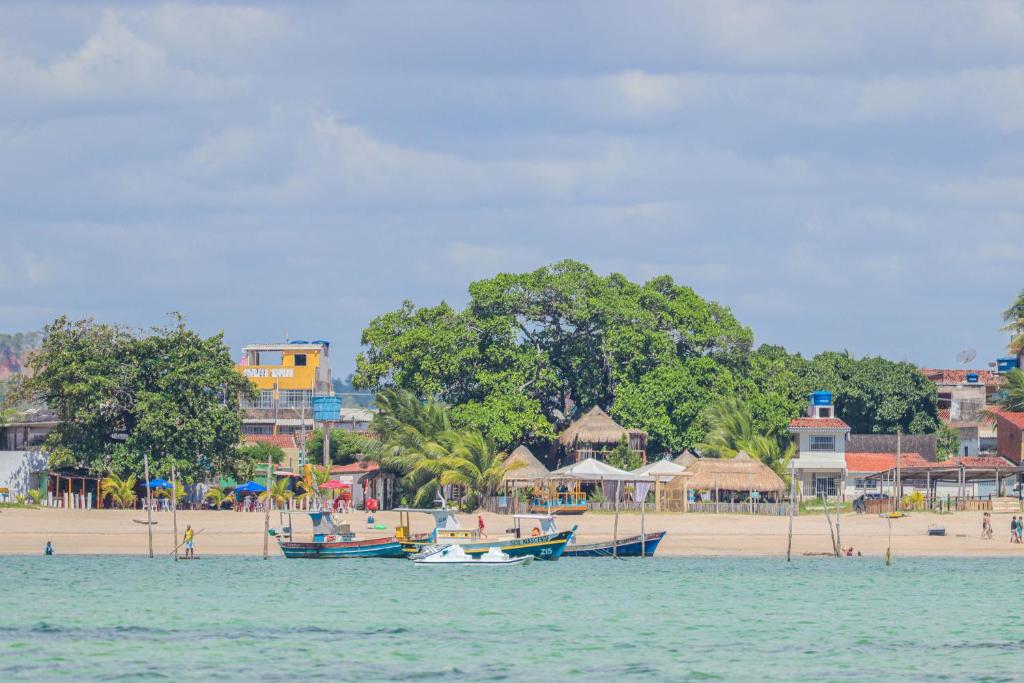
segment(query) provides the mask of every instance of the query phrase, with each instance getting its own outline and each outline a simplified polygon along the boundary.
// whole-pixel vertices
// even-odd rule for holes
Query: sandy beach
[[[142,554],[147,552],[146,526],[132,521],[145,518],[143,511],[76,511],[7,508],[0,511],[0,554],[40,554],[47,540],[52,541],[58,554]],[[784,556],[788,521],[785,517],[695,514],[648,514],[645,529],[669,532],[658,551],[659,556]],[[1008,543],[1010,515],[994,515],[995,540],[980,539],[981,513],[970,512],[942,515],[919,513],[892,522],[893,550],[896,556],[1024,556],[1024,546]],[[183,511],[178,514],[179,536],[190,523],[199,533],[196,540],[198,554],[259,555],[262,551],[263,514],[226,511]],[[849,514],[840,517],[843,545],[852,546],[865,555],[883,555],[887,544],[888,522],[876,516]],[[830,551],[829,527],[823,515],[797,517],[794,521],[794,555]],[[613,514],[590,514],[558,518],[563,529],[577,524],[579,542],[589,542],[612,537]],[[171,513],[154,513],[154,552],[168,555],[173,549]],[[373,537],[389,533],[398,520],[397,512],[377,513],[376,522],[388,525],[388,531],[367,530],[364,513],[346,517],[360,537]],[[509,517],[484,513],[487,531],[493,536],[512,525]],[[640,515],[622,514],[619,523],[621,536],[640,532]],[[426,515],[413,515],[413,532],[428,532],[432,520]],[[929,524],[943,524],[946,537],[927,536]],[[475,515],[460,516],[465,526],[475,525]],[[280,525],[276,513],[271,514],[271,527]],[[270,552],[280,554],[272,538]]]

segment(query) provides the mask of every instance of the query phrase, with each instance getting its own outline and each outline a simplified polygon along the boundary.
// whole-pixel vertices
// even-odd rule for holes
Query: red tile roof
[[[1000,456],[963,456],[948,460],[939,464],[948,466],[955,464],[970,468],[998,468],[1011,467],[1015,465]]]
[[[295,448],[296,446],[293,435],[287,434],[270,435],[266,434],[246,434],[244,435],[246,444],[262,443],[266,443],[283,448]]]
[[[345,465],[333,465],[330,469],[330,474],[353,473],[365,473],[379,471],[379,464],[365,460]]]
[[[988,370],[953,369],[939,369],[921,368],[920,371],[930,380],[937,384],[944,385],[967,384],[967,374],[974,373],[978,375],[978,385],[991,385],[996,386],[1001,384],[1003,380],[1002,376],[992,371]]]
[[[838,418],[817,418],[805,417],[793,419],[789,424],[790,430],[799,429],[814,429],[837,430],[849,430],[850,428],[844,421]]]
[[[1024,412],[1010,412],[997,409],[992,409],[992,413],[1019,428],[1024,429]]]
[[[896,453],[882,453],[846,452],[845,457],[847,470],[851,472],[880,472],[895,468],[896,464]],[[900,466],[913,467],[929,466],[927,462],[919,453],[913,452],[901,453]]]

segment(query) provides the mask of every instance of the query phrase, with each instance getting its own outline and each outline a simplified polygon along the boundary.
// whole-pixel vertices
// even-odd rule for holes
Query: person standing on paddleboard
[[[191,526],[187,525],[184,535],[185,557],[189,559],[194,559],[194,551],[193,542],[194,534]]]

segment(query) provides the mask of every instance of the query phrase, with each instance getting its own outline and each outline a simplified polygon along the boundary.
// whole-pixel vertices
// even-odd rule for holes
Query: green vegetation
[[[608,464],[614,467],[628,471],[634,470],[638,468],[643,464],[640,454],[634,451],[629,447],[627,439],[623,437],[613,450],[609,452],[605,459]]]
[[[149,453],[151,476],[168,476],[173,463],[183,481],[193,481],[211,473],[233,471],[241,438],[240,396],[255,396],[255,388],[236,371],[221,334],[206,340],[187,328],[181,316],[173,316],[174,325],[144,334],[123,327],[61,317],[46,328],[42,345],[28,360],[29,374],[22,374],[10,399],[48,405],[61,419],[44,444],[52,467],[69,466],[120,475],[142,474],[142,453]]]
[[[945,423],[941,422],[937,431],[937,443],[936,460],[941,462],[946,460],[959,454],[961,442],[960,433]]]
[[[260,501],[264,501],[271,500],[274,506],[281,508],[290,500],[295,496],[292,491],[288,490],[289,479],[281,478],[275,480],[267,491],[261,492],[258,497]]]
[[[1024,353],[1024,289],[1018,295],[1013,304],[1003,312],[1003,319],[1006,324],[1000,330],[1009,332],[1013,335],[1008,348],[1011,353],[1018,354]]]
[[[698,445],[701,450],[720,457],[735,457],[739,452],[743,451],[767,465],[784,479],[788,480],[788,463],[796,455],[797,445],[784,435],[758,432],[751,407],[745,400],[734,397],[724,397],[708,408],[706,416],[710,428],[704,441]]]
[[[136,489],[138,481],[133,474],[123,478],[115,474],[111,474],[102,480],[101,485],[101,492],[104,497],[108,495],[113,499],[114,504],[124,509],[134,506],[136,498]]]
[[[217,487],[209,489],[204,498],[204,499],[210,502],[216,510],[223,509],[224,504],[233,502],[233,497],[231,493],[222,488]]]
[[[411,301],[372,320],[361,336],[367,351],[358,355],[354,386],[378,390],[396,387],[449,404],[450,428],[478,430],[503,449],[522,442],[545,442],[589,407],[600,404],[623,426],[644,428],[650,435],[649,453],[678,452],[706,441],[711,425],[707,407],[730,395],[744,400],[749,410],[753,433],[783,443],[788,421],[802,413],[811,390],[832,390],[838,411],[857,433],[933,433],[939,426],[936,389],[913,365],[828,351],[809,360],[775,345],[753,348],[753,334],[724,307],[661,275],[640,286],[617,274],[600,277],[584,264],[568,260],[528,273],[499,275],[469,285],[470,302],[460,312],[444,302],[432,307],[416,307]]]
[[[506,472],[521,465],[504,463],[505,454],[497,451],[490,439],[475,429],[454,429],[449,407],[436,400],[420,401],[413,393],[402,389],[390,388],[378,393],[377,402],[381,410],[371,425],[371,430],[379,436],[379,441],[353,434],[348,436],[367,456],[385,468],[401,475],[407,503],[418,506],[431,506],[442,490],[442,486],[455,485],[463,492],[462,505],[471,508],[476,507],[482,497],[495,494]]]
[[[355,461],[355,455],[361,453],[360,441],[351,438],[352,433],[344,429],[336,428],[331,430],[330,437],[330,463],[335,464],[348,464]],[[307,439],[305,444],[306,452],[306,462],[313,464],[323,463],[323,430],[314,430]]]
[[[285,454],[281,447],[263,442],[258,442],[239,446],[236,450],[236,456],[229,466],[229,471],[238,482],[250,481],[254,478],[257,467],[265,467],[268,459],[274,464],[280,464],[283,460]]]
[[[1012,412],[1024,412],[1024,370],[1017,368],[1007,372],[1004,376],[1004,383],[998,397],[995,401],[1002,409]]]

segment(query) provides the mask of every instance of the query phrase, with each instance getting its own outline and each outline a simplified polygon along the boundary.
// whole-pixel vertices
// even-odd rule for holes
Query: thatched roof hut
[[[785,489],[785,483],[773,470],[758,460],[743,451],[733,458],[696,458],[686,467],[686,471],[693,474],[685,483],[688,488],[694,490],[747,491],[759,491],[765,493],[782,493]]]
[[[523,483],[529,483],[547,476],[549,471],[532,453],[526,446],[520,445],[505,459],[505,464],[516,463],[522,463],[523,467],[518,467],[505,473],[502,484]]]
[[[687,468],[694,462],[700,458],[691,450],[687,449],[673,460],[673,462]]]
[[[569,451],[575,453],[577,461],[609,451],[625,437],[631,449],[645,455],[648,434],[644,430],[623,428],[599,407],[595,406],[584,415],[569,426],[559,437],[559,443]]]

